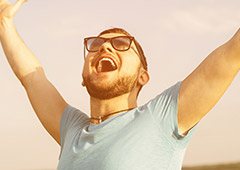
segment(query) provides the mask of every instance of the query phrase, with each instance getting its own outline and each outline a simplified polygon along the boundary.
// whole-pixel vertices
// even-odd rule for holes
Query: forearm
[[[17,32],[15,27],[11,20],[5,19],[3,19],[0,24],[0,38],[3,49],[7,59],[13,71],[19,80],[22,82],[23,78],[25,77],[29,74],[35,71],[36,71],[37,68],[41,67],[41,64],[30,50],[25,44]]]

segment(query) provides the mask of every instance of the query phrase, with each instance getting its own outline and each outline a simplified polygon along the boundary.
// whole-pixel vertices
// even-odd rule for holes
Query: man
[[[13,16],[25,0],[18,0],[13,6],[4,0],[0,0],[0,37],[3,48],[9,63],[15,74],[25,88],[33,108],[43,125],[50,134],[61,146],[58,169],[65,170],[80,169],[113,170],[117,169],[122,170],[134,169],[139,170],[149,169],[154,170],[173,170],[180,169],[186,147],[196,127],[195,125],[206,115],[217,102],[229,86],[240,69],[240,30],[227,42],[215,50],[184,80],[178,82],[158,95],[143,106],[137,106],[137,97],[141,88],[148,82],[149,77],[146,59],[139,43],[123,29],[113,29],[107,30],[94,37],[85,38],[84,42],[86,52],[83,73],[83,84],[87,89],[90,96],[91,112],[91,117],[67,103],[48,80],[40,63],[23,42],[17,33],[12,22]]]

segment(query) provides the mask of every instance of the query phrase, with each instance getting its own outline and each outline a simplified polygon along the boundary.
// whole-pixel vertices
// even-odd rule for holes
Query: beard
[[[99,83],[97,82],[93,82],[90,77],[91,76],[83,77],[83,79],[84,83],[90,96],[99,99],[110,99],[130,92],[137,86],[138,72],[140,71],[138,71],[133,75],[127,75],[121,76],[117,79],[110,83],[109,82],[105,82],[102,80],[104,82]]]

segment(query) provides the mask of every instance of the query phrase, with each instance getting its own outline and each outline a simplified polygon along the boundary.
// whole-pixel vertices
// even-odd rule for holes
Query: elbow
[[[39,82],[39,84],[42,80],[46,80],[47,79],[44,71],[42,67],[37,67],[33,70],[29,71],[24,74],[20,74],[20,77],[19,75],[17,76],[21,83],[24,88],[25,88],[34,83]]]

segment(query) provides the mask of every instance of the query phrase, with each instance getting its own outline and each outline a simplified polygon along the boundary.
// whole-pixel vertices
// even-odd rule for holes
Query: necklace
[[[133,109],[134,109],[134,107],[132,108],[126,109],[114,112],[107,115],[101,116],[96,117],[98,118],[90,117],[90,121],[91,123],[95,123],[96,122],[98,124],[105,120],[107,119],[105,118],[107,118],[111,115],[121,112],[126,111]]]

